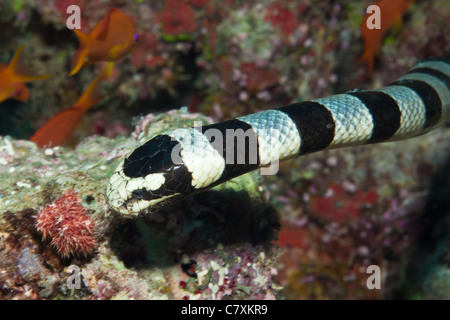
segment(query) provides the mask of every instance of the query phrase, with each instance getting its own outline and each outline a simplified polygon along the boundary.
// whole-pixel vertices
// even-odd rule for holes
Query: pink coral
[[[358,190],[354,193],[346,192],[342,186],[338,185],[331,185],[326,195],[313,200],[311,206],[311,210],[318,216],[327,221],[332,221],[340,223],[344,223],[351,220],[359,218],[361,215],[361,211],[363,207],[373,205],[377,200],[378,196],[375,190],[371,190],[365,192]]]
[[[36,221],[36,227],[43,235],[44,239],[48,238],[52,239],[51,243],[63,257],[67,257],[71,254],[82,254],[86,256],[92,253],[96,241],[94,235],[94,222],[86,213],[85,209],[81,204],[81,199],[78,193],[68,190],[64,195],[41,210],[37,216]]]
[[[149,68],[154,68],[165,63],[166,59],[162,54],[157,53],[158,38],[152,33],[145,33],[141,35],[140,34],[139,43],[133,51],[131,59],[131,63],[137,68],[139,68],[145,65]]]
[[[265,21],[269,21],[272,25],[278,27],[284,34],[288,36],[294,32],[297,27],[298,27],[299,23],[297,19],[294,14],[290,10],[283,7],[280,3],[276,2],[267,8],[265,18],[264,16]]]
[[[247,89],[250,93],[255,93],[261,91],[277,84],[279,80],[279,75],[277,70],[275,69],[262,68],[257,66],[251,62],[241,63],[241,71],[246,75],[246,79]]]
[[[81,12],[83,12],[85,8],[88,1],[89,0],[54,0],[54,5],[57,10],[60,14],[62,22],[66,22],[68,16],[72,14],[69,10],[69,14],[67,11],[67,8],[72,5],[76,5],[80,7]]]
[[[201,7],[207,4],[209,0],[192,0],[188,1],[194,6],[197,7]]]
[[[165,5],[164,10],[160,15],[160,20],[162,24],[163,32],[169,35],[176,35],[195,32],[196,26],[195,16],[193,11],[190,5],[183,0],[168,0]]]

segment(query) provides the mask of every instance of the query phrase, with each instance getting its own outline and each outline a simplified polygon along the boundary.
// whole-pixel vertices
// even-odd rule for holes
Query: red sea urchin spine
[[[40,211],[36,219],[36,227],[43,235],[44,239],[48,238],[52,239],[51,243],[63,257],[67,257],[71,254],[82,254],[87,257],[92,251],[96,242],[94,234],[94,222],[86,213],[85,209],[81,204],[81,199],[78,193],[68,190],[64,195]]]

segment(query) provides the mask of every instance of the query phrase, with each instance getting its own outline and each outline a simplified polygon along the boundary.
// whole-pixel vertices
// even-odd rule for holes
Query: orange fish
[[[117,8],[112,8],[104,19],[98,23],[90,33],[86,34],[76,29],[74,31],[78,38],[80,43],[79,48],[75,51],[72,63],[73,67],[69,75],[74,75],[84,66],[88,65],[94,62],[103,61],[113,62],[119,59],[131,51],[137,43],[137,35],[135,26],[129,17]],[[112,71],[112,62],[110,65],[109,75]]]
[[[379,0],[376,4],[380,9],[380,29],[369,29],[367,26],[367,22],[372,13],[367,13],[361,24],[360,28],[364,42],[364,53],[358,58],[358,62],[365,63],[370,74],[372,74],[374,67],[374,57],[379,55],[383,39],[388,30],[395,25],[400,25],[403,15],[411,4],[412,4],[413,0]]]
[[[23,46],[20,46],[15,53],[7,67],[0,63],[0,102],[1,102],[9,98],[15,99],[22,102],[28,100],[29,96],[29,92],[24,83],[42,79],[49,78],[49,75],[37,76],[35,75],[24,67],[22,54]]]
[[[99,75],[91,83],[74,105],[59,112],[44,124],[44,125],[29,139],[37,144],[39,148],[48,147],[52,147],[64,144],[70,136],[81,119],[88,109],[104,97],[99,91],[99,84],[101,79],[106,78],[107,70],[103,68]]]

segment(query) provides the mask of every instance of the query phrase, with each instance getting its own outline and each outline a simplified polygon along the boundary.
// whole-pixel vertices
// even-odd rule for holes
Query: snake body
[[[426,60],[416,65],[408,73],[389,85],[375,90],[360,91],[356,90],[324,98],[296,103],[206,126],[172,130],[155,137],[136,149],[122,161],[111,177],[106,192],[107,200],[112,209],[124,215],[132,216],[142,213],[155,211],[191,195],[210,188],[249,171],[297,156],[328,149],[406,139],[421,135],[443,124],[450,116],[450,55]]]

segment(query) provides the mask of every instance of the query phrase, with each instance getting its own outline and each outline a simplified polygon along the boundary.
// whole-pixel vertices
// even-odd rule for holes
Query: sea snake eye
[[[138,189],[133,191],[132,190],[132,195],[134,199],[138,200],[142,200],[144,196],[144,191],[142,189]]]

